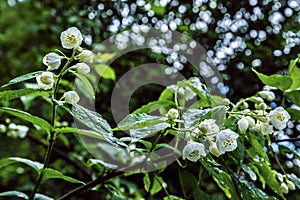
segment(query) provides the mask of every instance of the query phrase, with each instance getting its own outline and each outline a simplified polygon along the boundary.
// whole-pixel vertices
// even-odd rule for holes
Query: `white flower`
[[[227,129],[220,131],[221,132],[217,135],[216,140],[217,146],[221,154],[235,150],[237,147],[237,143],[236,139],[240,136],[238,134],[228,129]]]
[[[275,95],[274,92],[270,91],[262,91],[258,92],[258,95],[265,99],[269,101],[273,101],[275,99]]]
[[[39,87],[45,90],[51,89],[53,86],[54,81],[53,74],[52,72],[43,72],[42,74],[37,76],[36,79],[37,83]]]
[[[22,139],[23,138],[28,134],[26,133],[30,130],[29,129],[27,126],[21,125],[17,125],[18,137]]]
[[[242,118],[238,121],[237,125],[238,123],[238,128],[240,131],[245,132],[249,127],[249,122],[246,118]]]
[[[261,122],[257,123],[257,128],[258,132],[262,133],[264,135],[272,134],[274,132],[273,127],[273,126],[267,123],[259,123]]]
[[[7,129],[5,125],[4,124],[0,124],[0,133],[5,133]]]
[[[167,116],[167,117],[173,120],[176,119],[178,119],[179,115],[179,113],[177,109],[172,108],[168,111]]]
[[[196,142],[191,141],[184,147],[183,152],[183,156],[182,154],[183,159],[187,159],[193,162],[195,162],[201,158],[206,156],[205,147],[203,144]]]
[[[94,55],[92,51],[88,50],[82,50],[82,51],[78,56],[78,57],[81,62],[92,63],[93,61]]]
[[[85,63],[77,63],[77,64],[71,67],[71,69],[75,69],[77,73],[82,74],[86,74],[90,72],[90,67]]]
[[[79,102],[80,98],[76,92],[74,91],[69,91],[64,93],[65,102],[71,104],[75,104]]]
[[[14,138],[20,137],[18,138],[23,138],[28,134],[26,133],[30,130],[29,129],[27,126],[21,125],[17,125],[13,123],[10,123],[8,127],[9,131],[7,132],[7,136]]]
[[[58,69],[61,64],[61,57],[57,54],[52,52],[47,54],[46,54],[43,59],[43,63],[47,66],[48,66],[47,71],[49,71],[53,70]]]
[[[249,126],[249,128],[251,128],[255,127],[255,121],[252,117],[248,116],[243,117],[247,120],[248,120]]]
[[[281,107],[278,107],[270,112],[269,117],[270,121],[273,126],[279,130],[281,130],[285,128],[286,126],[286,124],[291,117],[290,116],[288,112]]]
[[[60,36],[61,43],[63,47],[64,48],[68,49],[72,49],[77,47],[81,45],[83,38],[81,33],[76,27],[72,27],[70,28],[69,28],[65,31],[62,32]]]
[[[204,135],[213,137],[214,136],[220,131],[219,127],[216,123],[215,121],[217,120],[214,119],[207,119],[203,121],[202,121],[199,126],[199,128],[200,132]]]

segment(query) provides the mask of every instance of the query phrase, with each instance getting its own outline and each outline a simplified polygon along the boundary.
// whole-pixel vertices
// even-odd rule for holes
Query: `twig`
[[[287,138],[287,139],[273,140],[271,141],[276,143],[283,142],[291,142],[300,141],[300,138]]]

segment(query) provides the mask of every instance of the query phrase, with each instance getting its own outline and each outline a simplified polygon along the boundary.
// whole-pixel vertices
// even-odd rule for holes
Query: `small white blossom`
[[[257,132],[262,133],[264,135],[268,135],[273,133],[274,132],[273,127],[273,126],[268,123],[258,122],[256,126],[256,128]]]
[[[248,116],[243,117],[247,120],[248,120],[249,126],[249,128],[251,128],[255,127],[255,121],[252,117]]]
[[[52,72],[43,72],[42,74],[37,76],[36,79],[37,83],[39,87],[45,90],[51,89],[53,86],[54,81],[53,74]]]
[[[7,130],[6,126],[4,124],[0,124],[0,133],[5,133]]]
[[[14,138],[18,138],[18,137],[22,139],[23,138],[26,136],[29,130],[30,129],[26,126],[22,125],[17,125],[13,123],[10,123],[8,127],[9,131],[7,132],[7,136]]]
[[[216,140],[217,146],[221,154],[225,154],[223,153],[228,152],[235,150],[237,147],[237,143],[236,139],[240,136],[238,134],[228,129],[227,129],[220,131],[221,132],[217,135]]]
[[[243,132],[245,132],[249,127],[249,122],[246,118],[242,118],[237,122],[238,126],[238,129]]]
[[[179,115],[179,113],[177,109],[171,108],[168,112],[166,116],[171,119],[174,120],[174,119],[178,119]]]
[[[78,57],[81,62],[92,63],[93,61],[94,55],[92,51],[88,50],[82,50],[80,54],[79,53]]]
[[[258,92],[258,95],[262,97],[264,99],[268,100],[269,101],[273,101],[275,99],[275,95],[274,92],[270,91],[262,91]]]
[[[286,194],[289,192],[289,189],[286,183],[284,182],[282,182],[280,186],[281,191]]]
[[[65,102],[71,104],[75,104],[79,102],[80,98],[78,94],[74,91],[69,91],[64,93]]]
[[[183,159],[187,159],[193,162],[195,162],[201,158],[206,156],[205,146],[203,144],[196,142],[191,141],[184,147],[182,155]]]
[[[83,38],[81,33],[76,27],[72,27],[70,28],[69,28],[65,31],[62,32],[60,36],[61,43],[63,47],[64,48],[68,49],[72,49],[77,47],[81,45]]]
[[[288,180],[287,179],[286,183],[289,189],[291,190],[295,190],[296,189],[295,185],[292,181]]]
[[[77,73],[82,74],[86,74],[90,72],[90,67],[85,63],[80,62],[82,63],[77,63],[77,64],[71,67],[71,69],[75,69]]]
[[[279,107],[271,111],[269,115],[269,119],[272,125],[279,130],[281,130],[285,128],[286,126],[286,124],[291,117],[290,116],[288,112],[281,107]]]
[[[214,119],[207,119],[203,121],[202,121],[199,126],[200,133],[204,135],[213,137],[214,136],[218,133],[219,133],[220,130],[218,125],[217,125],[215,121],[217,120]]]
[[[60,56],[57,54],[52,52],[47,54],[46,54],[43,59],[43,63],[48,67],[47,70],[48,71],[49,71],[53,70],[58,69],[61,64],[61,56]]]

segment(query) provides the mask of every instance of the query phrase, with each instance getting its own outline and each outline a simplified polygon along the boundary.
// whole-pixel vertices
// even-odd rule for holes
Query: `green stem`
[[[42,177],[43,179],[45,169],[48,167],[52,151],[55,141],[55,132],[53,131],[51,131],[50,135],[48,140],[49,144],[47,148],[42,170],[40,174],[39,175],[37,182],[29,198],[29,200],[33,200],[36,193],[42,181]],[[70,64],[73,60],[76,52],[75,53],[75,49],[72,54],[71,58],[69,58],[60,72],[57,80],[55,83],[53,92],[52,97],[52,113],[51,124],[53,128],[55,127],[56,111],[56,104],[55,99],[57,98],[57,94],[59,83],[64,74],[67,72],[67,69]]]

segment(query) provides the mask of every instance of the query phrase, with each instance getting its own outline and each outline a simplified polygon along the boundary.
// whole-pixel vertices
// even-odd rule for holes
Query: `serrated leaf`
[[[170,124],[168,123],[160,123],[156,124],[149,126],[138,129],[131,129],[130,132],[130,136],[134,138],[139,138],[139,139],[147,137],[150,137],[162,130],[166,129],[166,128],[170,127]]]
[[[289,77],[291,78],[292,82],[292,83],[289,89],[291,90],[295,90],[300,87],[300,78],[299,80],[300,74],[300,69],[297,65],[298,59],[294,60],[291,60],[289,66]]]
[[[119,167],[116,165],[110,164],[98,159],[89,159],[87,163],[88,167],[90,167],[94,165],[100,166],[106,169],[112,169],[110,170],[116,169]]]
[[[164,108],[165,110],[169,110],[170,108],[175,107],[175,103],[172,101],[165,101],[160,100],[152,102],[151,102],[134,111],[133,114],[142,113],[150,113],[156,110],[158,110]]]
[[[36,77],[42,73],[44,72],[42,71],[35,71],[37,72],[33,72],[26,74],[22,75],[10,80],[9,82],[2,86],[3,87],[4,87],[15,84],[21,82],[31,79]]]
[[[273,200],[274,198],[268,195],[263,191],[258,188],[253,186],[249,184],[242,183],[240,184],[239,185],[239,192],[243,200]]]
[[[118,125],[118,127],[121,131],[122,130],[141,129],[142,128],[151,126],[165,122],[169,119],[168,118],[159,116],[153,116],[143,113],[141,114],[130,114],[123,119]]]
[[[1,109],[0,107],[0,111],[4,112],[19,118],[26,121],[31,122],[31,123],[40,127],[45,130],[49,135],[52,129],[52,126],[45,120],[36,116],[34,116],[31,114],[24,111],[19,110],[11,108],[6,107],[2,107]]]
[[[17,191],[8,191],[0,193],[0,197],[16,197],[26,199],[26,200],[29,199],[28,195],[25,194],[25,193]]]
[[[42,173],[43,171],[42,182],[43,182],[50,179],[60,179],[64,180],[68,182],[75,183],[79,183],[84,184],[84,183],[71,177],[64,175],[59,171],[49,168],[45,168],[47,169],[41,169],[40,168],[39,173]]]
[[[268,76],[258,72],[252,68],[252,71],[254,71],[260,80],[266,85],[272,86],[277,88],[282,91],[289,89],[292,83],[292,79],[287,76],[277,74]]]
[[[34,169],[34,170],[38,172],[43,168],[43,164],[35,161],[30,160],[25,158],[15,157],[7,157],[9,158],[4,158],[0,160],[0,168],[2,168],[2,167],[16,163],[23,163],[29,166]]]
[[[108,141],[112,141],[113,139],[113,135],[111,131],[111,127],[110,126],[105,119],[103,119],[101,115],[98,113],[87,109],[77,104],[74,104],[71,112],[73,116],[74,117],[83,124],[89,128],[95,131],[100,134]]]
[[[102,77],[106,79],[108,79],[115,80],[116,79],[116,75],[114,70],[109,66],[105,64],[98,64],[94,66],[95,69],[98,74]]]
[[[18,98],[24,96],[48,96],[49,94],[50,93],[44,90],[38,90],[30,88],[26,88],[26,89],[13,90],[9,90],[1,92],[0,93],[0,101],[7,101]]]
[[[209,109],[202,110],[200,109],[188,109],[187,111],[183,113],[182,118],[183,118],[185,127],[188,128],[192,126],[201,121],[204,116],[211,110]]]
[[[293,102],[291,103],[293,103],[297,105],[298,106],[300,106],[300,97],[299,99],[300,95],[300,90],[292,90],[294,91],[289,91],[284,94]]]

